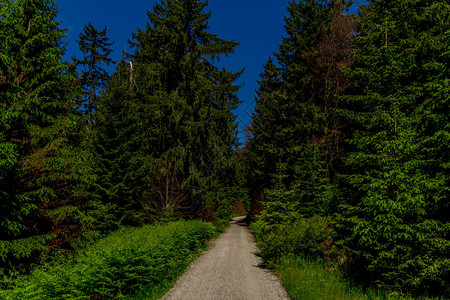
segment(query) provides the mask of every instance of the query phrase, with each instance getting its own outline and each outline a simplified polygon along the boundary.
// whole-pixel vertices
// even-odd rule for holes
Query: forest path
[[[263,262],[257,255],[258,251],[250,232],[244,221],[244,217],[237,217],[232,220],[230,225],[220,237],[215,240],[211,248],[190,265],[185,274],[180,277],[175,285],[162,299],[167,300],[177,299],[188,300],[231,299],[264,300],[289,299],[276,276],[261,267]]]

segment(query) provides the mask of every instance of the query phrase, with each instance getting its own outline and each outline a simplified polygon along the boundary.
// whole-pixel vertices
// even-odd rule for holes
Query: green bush
[[[255,235],[256,241],[262,258],[270,265],[276,262],[279,257],[289,254],[314,258],[323,257],[324,253],[324,249],[323,244],[328,240],[330,235],[329,222],[327,218],[318,216],[309,218],[301,218],[296,220],[292,223],[274,224],[268,224],[261,219],[251,225],[250,228]]]
[[[348,254],[335,247],[332,238],[333,230],[330,226],[330,221],[327,217],[316,216],[309,218],[299,218],[293,221],[279,218],[280,223],[273,222],[262,214],[260,219],[251,225],[250,228],[254,234],[261,256],[267,265],[275,270],[287,292],[292,299],[305,299],[309,300],[320,299],[333,299],[337,300],[358,299],[384,299],[388,300],[407,299],[438,299],[429,297],[414,298],[405,293],[391,292],[359,286],[342,274],[342,268],[337,268],[348,262]]]
[[[219,235],[228,227],[230,222],[232,218],[231,217],[227,217],[227,218],[216,219],[213,223],[216,229],[217,233],[217,235]]]
[[[30,275],[18,278],[14,289],[0,291],[0,299],[101,299],[127,299],[139,297],[150,299],[160,297],[184,270],[198,253],[203,250],[207,239],[214,235],[215,229],[213,225],[199,221],[179,221],[163,225],[147,226],[142,228],[122,229],[99,241],[79,256],[75,264],[49,264],[38,267],[32,271]]]

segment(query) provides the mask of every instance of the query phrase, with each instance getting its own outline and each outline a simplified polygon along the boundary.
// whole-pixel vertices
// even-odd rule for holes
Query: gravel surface
[[[184,275],[180,277],[175,285],[162,299],[166,300],[173,299],[193,300],[224,299],[247,299],[264,300],[289,299],[276,276],[262,268],[262,261],[257,255],[258,251],[254,242],[252,235],[244,222],[244,216],[233,219],[226,231],[214,242],[212,247],[194,262],[190,266]]]

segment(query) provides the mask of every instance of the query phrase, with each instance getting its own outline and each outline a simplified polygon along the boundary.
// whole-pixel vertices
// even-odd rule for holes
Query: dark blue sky
[[[217,34],[221,38],[237,41],[240,45],[233,54],[226,58],[221,59],[220,64],[233,71],[238,71],[245,67],[245,72],[237,83],[244,84],[239,93],[239,97],[243,102],[236,111],[240,125],[239,139],[244,142],[242,127],[250,123],[255,104],[254,97],[255,91],[258,87],[257,81],[265,63],[270,55],[277,50],[284,32],[284,18],[289,0],[211,0],[206,10],[212,10],[209,32]],[[105,25],[108,27],[107,36],[115,42],[113,48],[114,52],[112,56],[115,61],[121,59],[123,49],[130,51],[127,41],[131,36],[131,32],[135,32],[137,28],[143,29],[148,19],[146,14],[146,10],[151,10],[156,0],[135,0],[131,1],[115,0],[56,0],[59,7],[59,14],[58,19],[62,21],[62,27],[68,29],[67,59],[74,55],[81,58],[76,41],[85,24],[90,22],[99,29],[103,29]]]

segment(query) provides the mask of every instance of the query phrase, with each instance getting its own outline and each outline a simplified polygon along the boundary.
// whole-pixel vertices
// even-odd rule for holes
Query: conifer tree
[[[347,131],[345,119],[340,116],[339,111],[342,105],[340,99],[343,93],[351,87],[351,83],[345,71],[352,68],[354,61],[350,53],[355,38],[355,34],[358,30],[354,16],[350,15],[346,12],[349,8],[351,3],[344,1],[336,1],[331,13],[332,13],[330,23],[323,27],[320,33],[317,44],[313,52],[303,54],[311,74],[311,80],[310,85],[316,108],[316,121],[320,128],[318,134],[313,142],[317,147],[324,162],[327,173],[326,175],[331,182],[335,182],[335,173],[340,171],[340,163],[339,158],[344,156],[343,141]]]
[[[164,1],[154,7],[153,12],[149,14],[150,23],[146,28],[146,32],[138,31],[135,37],[138,42],[135,56],[137,73],[146,66],[156,69],[160,79],[160,88],[146,91],[147,97],[151,96],[161,114],[158,118],[160,123],[155,125],[160,143],[155,151],[156,164],[167,156],[173,161],[182,161],[179,184],[198,188],[190,188],[190,200],[194,208],[199,205],[203,210],[207,206],[215,211],[214,203],[205,204],[203,199],[220,198],[221,176],[227,169],[233,156],[232,149],[237,143],[235,117],[232,112],[239,102],[236,93],[239,87],[232,84],[240,74],[218,69],[212,63],[222,55],[226,55],[234,50],[238,43],[221,39],[208,32],[208,23],[211,13],[204,12],[207,4],[202,1],[195,0],[181,1]]]
[[[329,7],[320,1],[308,1],[290,2],[288,8],[289,16],[285,18],[285,27],[287,35],[279,46],[279,53],[275,54],[281,68],[276,68],[271,59],[266,65],[258,93],[257,104],[252,123],[252,139],[248,145],[257,151],[259,147],[259,154],[250,150],[249,154],[254,156],[253,161],[259,160],[265,156],[267,160],[258,162],[264,166],[264,177],[262,181],[267,186],[254,195],[262,195],[261,199],[252,198],[253,211],[257,213],[258,204],[258,200],[265,200],[263,190],[271,188],[271,182],[276,182],[269,174],[276,174],[277,165],[288,165],[284,170],[284,178],[283,183],[289,190],[294,178],[294,167],[310,137],[314,136],[311,119],[314,115],[314,109],[309,103],[311,72],[308,67],[304,54],[313,51],[318,39],[319,34],[328,16]],[[275,81],[279,81],[276,87],[272,86]]]
[[[213,217],[218,208],[226,199],[227,174],[231,174],[233,154],[233,147],[237,146],[235,117],[232,111],[239,103],[236,93],[240,87],[233,84],[241,73],[234,73],[215,67],[214,62],[222,56],[232,52],[238,43],[221,39],[208,32],[208,20],[211,14],[204,12],[207,3],[196,0],[167,0],[155,5],[152,12],[148,12],[149,22],[143,31],[139,29],[133,36],[135,52],[121,70],[123,79],[112,83],[101,103],[106,110],[100,107],[105,120],[111,119],[109,107],[120,108],[123,97],[112,96],[118,85],[122,86],[124,93],[131,99],[129,114],[124,113],[122,121],[127,122],[113,134],[119,136],[130,128],[134,128],[131,137],[124,133],[123,142],[130,142],[135,139],[139,145],[133,156],[139,168],[140,175],[137,183],[121,181],[117,178],[127,189],[136,191],[140,197],[133,198],[151,215],[157,214],[172,217],[179,212],[186,214],[200,214],[206,218]],[[129,178],[129,174],[125,173],[123,178]],[[120,159],[116,154],[112,160]]]
[[[246,150],[245,160],[247,179],[250,186],[251,201],[250,214],[252,218],[262,209],[262,204],[265,200],[264,190],[270,187],[273,181],[269,174],[276,173],[277,164],[282,158],[286,158],[285,150],[287,149],[289,140],[292,136],[285,137],[286,120],[283,114],[284,110],[283,104],[287,102],[283,92],[283,85],[281,77],[281,70],[275,66],[271,57],[264,66],[264,73],[260,74],[261,80],[257,82],[261,85],[257,92],[255,112],[252,116],[252,123],[248,130],[251,135],[245,146]]]
[[[450,151],[450,92],[449,75],[450,65],[450,30],[448,30],[448,17],[450,6],[444,1],[437,1],[424,8],[425,14],[421,20],[423,25],[428,23],[427,30],[421,33],[422,48],[420,53],[429,59],[421,67],[420,73],[423,83],[424,100],[418,108],[418,126],[420,133],[424,138],[422,151],[428,161],[423,167],[430,176],[437,179],[439,184],[434,187],[431,196],[432,201],[428,204],[430,215],[446,224],[450,221],[450,178],[450,161],[449,157]]]
[[[391,1],[377,0],[361,9],[360,21],[362,33],[357,40],[354,53],[358,67],[350,74],[360,93],[348,97],[348,114],[355,127],[350,143],[352,149],[344,160],[352,173],[347,177],[349,205],[343,207],[344,221],[341,226],[343,238],[350,249],[354,264],[367,280],[391,289],[421,291],[431,287],[435,292],[448,290],[448,254],[450,249],[448,216],[443,218],[441,213],[445,211],[444,197],[448,194],[447,170],[445,166],[448,156],[441,152],[444,140],[439,137],[448,129],[448,113],[445,117],[433,109],[448,102],[446,80],[448,65],[442,56],[448,49],[445,36],[449,19],[441,17],[449,14],[449,5],[444,1],[437,1],[432,4],[428,1]],[[436,121],[430,121],[432,114]]]
[[[82,60],[74,59],[75,67],[81,66],[83,69],[81,73],[82,97],[79,105],[82,111],[87,115],[88,123],[91,124],[94,110],[97,106],[98,93],[104,88],[109,79],[109,74],[103,67],[104,65],[108,66],[112,63],[114,63],[109,56],[112,51],[110,48],[113,44],[106,35],[107,30],[106,26],[102,31],[98,31],[91,23],[85,25],[82,33],[80,33],[78,44],[84,56]]]
[[[141,209],[139,199],[142,194],[143,178],[148,175],[142,171],[146,169],[145,159],[148,155],[148,145],[156,141],[147,139],[143,132],[147,127],[146,119],[142,115],[142,109],[151,113],[151,109],[145,109],[144,104],[138,102],[140,98],[136,98],[129,80],[132,71],[126,61],[121,60],[118,64],[104,93],[99,99],[99,106],[95,113],[95,123],[93,127],[93,146],[95,150],[96,159],[98,163],[97,174],[99,176],[100,194],[105,204],[109,207],[107,227],[116,226],[120,224],[137,225],[144,222],[143,215],[138,213]]]
[[[286,201],[297,202],[299,211],[305,216],[325,211],[323,206],[329,207],[326,192],[334,177],[334,169],[338,157],[342,155],[338,145],[343,136],[339,130],[340,125],[337,119],[338,98],[348,85],[348,80],[344,77],[343,69],[350,66],[349,51],[355,26],[352,16],[344,15],[349,6],[348,1],[291,1],[288,8],[289,15],[286,19],[286,36],[283,40],[276,55],[280,68],[275,67],[271,60],[267,64],[261,82],[251,129],[252,137],[247,146],[249,148],[247,161],[251,175],[253,169],[262,170],[260,178],[252,175],[256,186],[263,182],[265,190],[271,187],[272,180],[270,174],[275,174],[276,163],[286,164],[284,184],[289,191]],[[257,199],[253,198],[255,210],[259,207]]]
[[[82,184],[90,181],[87,171],[89,164],[83,164],[86,157],[76,146],[78,142],[76,133],[77,116],[73,110],[74,91],[69,87],[74,79],[67,72],[67,65],[61,61],[63,55],[62,38],[66,35],[55,19],[57,13],[55,3],[49,0],[19,0],[3,3],[0,9],[1,14],[0,31],[0,150],[0,263],[8,263],[13,259],[28,257],[38,249],[43,249],[45,242],[51,237],[55,238],[52,243],[60,245],[81,231],[78,203],[85,196]]]

